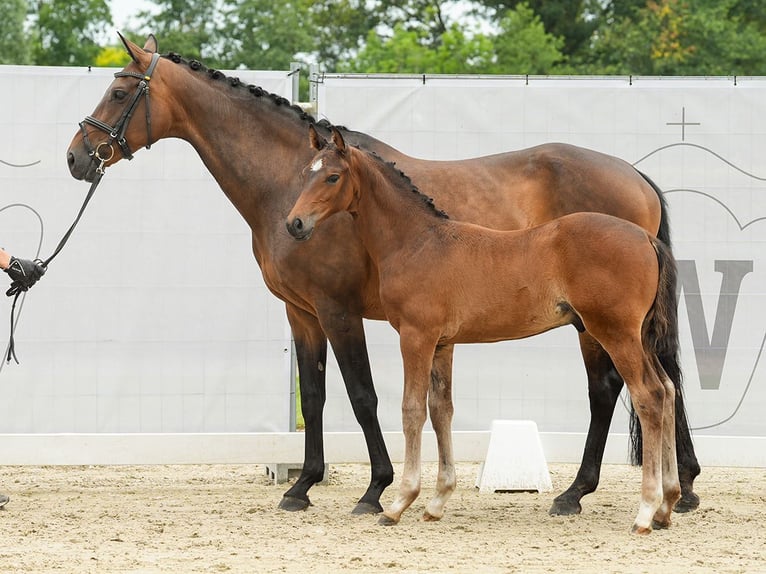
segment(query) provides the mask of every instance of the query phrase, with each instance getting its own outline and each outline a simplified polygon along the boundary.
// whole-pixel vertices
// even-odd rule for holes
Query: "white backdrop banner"
[[[674,250],[680,267],[679,309],[686,394],[690,421],[697,434],[766,436],[766,373],[761,361],[766,329],[766,78],[576,78],[376,76],[325,75],[319,85],[320,117],[375,136],[412,156],[430,159],[460,159],[559,141],[584,146],[623,158],[651,177],[662,188],[669,203]],[[589,417],[586,380],[574,329],[562,329],[524,341],[458,347],[454,366],[455,430],[484,430],[495,418],[535,419],[541,431],[586,431]],[[396,335],[385,323],[369,323],[369,341],[384,427],[390,429],[400,428],[401,368]],[[339,382],[330,384],[328,426],[332,430],[357,428]],[[627,420],[624,401],[613,421],[613,430],[625,432]]]
[[[252,253],[249,229],[188,144],[173,139],[138,152],[132,162],[123,161],[108,170],[71,240],[24,302],[15,339],[20,365],[4,364],[0,373],[0,433],[140,433],[290,431],[290,337],[283,304],[267,291]],[[114,69],[54,68],[0,66],[0,245],[21,258],[48,257],[76,215],[89,184],[71,179],[64,155],[82,117],[91,113],[112,80]],[[291,85],[286,72],[236,72],[244,82],[257,84],[274,93],[290,98]],[[8,339],[10,299],[0,306],[2,349]]]

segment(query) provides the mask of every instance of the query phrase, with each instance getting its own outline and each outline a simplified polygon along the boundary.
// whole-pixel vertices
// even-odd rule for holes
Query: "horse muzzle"
[[[310,238],[314,229],[314,223],[310,221],[305,221],[298,217],[294,217],[286,222],[287,231],[293,238],[299,241],[304,241]]]

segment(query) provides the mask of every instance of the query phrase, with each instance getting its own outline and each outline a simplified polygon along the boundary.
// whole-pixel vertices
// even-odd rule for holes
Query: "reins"
[[[40,264],[46,268],[61,251],[73,233],[105,172],[105,164],[115,155],[112,143],[116,142],[119,146],[124,159],[132,160],[133,156],[124,134],[142,95],[146,97],[147,150],[151,146],[151,120],[149,96],[149,82],[160,56],[155,51],[149,66],[144,74],[126,71],[121,71],[114,74],[115,78],[120,77],[134,77],[140,80],[132,99],[113,127],[91,116],[87,116],[79,125],[82,133],[84,144],[92,161],[98,162],[90,188],[75,219],[61,239],[51,255]],[[18,322],[15,311],[18,297],[28,289],[14,282],[6,292],[7,296],[14,297],[10,316],[10,334],[6,357],[6,364],[12,359],[18,364],[15,349],[14,333]],[[86,125],[91,125],[108,134],[108,138],[94,147],[89,139]],[[101,154],[108,149],[108,155]]]

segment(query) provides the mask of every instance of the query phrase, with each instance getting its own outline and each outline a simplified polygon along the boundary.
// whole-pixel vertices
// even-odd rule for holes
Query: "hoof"
[[[378,514],[384,511],[382,507],[379,503],[375,504],[360,501],[353,510],[351,514],[356,515]]]
[[[280,509],[292,512],[306,510],[311,504],[310,500],[306,499],[301,499],[284,495],[278,506]]]
[[[554,500],[552,505],[548,512],[550,515],[554,516],[558,515],[563,516],[580,514],[582,510],[581,504],[577,501],[560,500],[558,498]]]
[[[392,526],[397,524],[399,520],[395,520],[383,514],[384,515],[381,515],[378,521],[379,524],[385,526]]]
[[[674,508],[674,512],[683,513],[690,512],[695,510],[699,507],[700,501],[699,496],[693,492],[683,492],[680,500],[676,504]]]
[[[670,527],[671,523],[671,521],[670,520],[664,521],[659,521],[653,520],[652,523],[652,528],[658,530],[666,529]]]
[[[651,533],[652,531],[651,527],[640,527],[635,524],[634,524],[631,531],[633,534],[642,535],[647,535]]]
[[[423,521],[428,522],[433,522],[441,520],[441,516],[436,516],[426,511],[423,516]]]

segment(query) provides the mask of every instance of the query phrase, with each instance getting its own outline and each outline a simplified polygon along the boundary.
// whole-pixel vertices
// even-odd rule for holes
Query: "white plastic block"
[[[479,470],[476,485],[481,492],[512,491],[534,491],[543,492],[552,490],[552,484],[536,423],[528,420],[496,420],[492,422],[490,438],[486,458]]]

